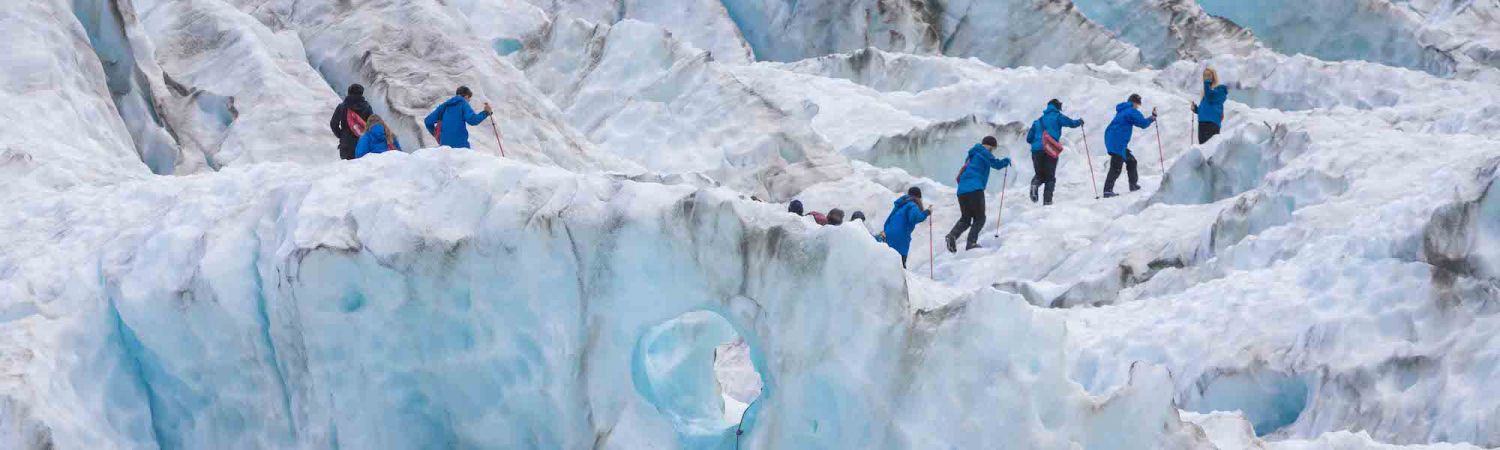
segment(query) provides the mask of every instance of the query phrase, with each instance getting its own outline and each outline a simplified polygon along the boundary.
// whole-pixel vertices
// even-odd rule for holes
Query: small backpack
[[[955,183],[959,183],[964,172],[971,161],[972,157],[966,158],[965,162],[958,173],[955,177]]]
[[[1056,159],[1064,150],[1064,148],[1060,142],[1053,138],[1048,133],[1042,133],[1044,150],[1049,157]]]
[[[367,123],[360,115],[351,108],[346,110],[346,127],[353,136],[357,138],[360,137],[367,132]]]

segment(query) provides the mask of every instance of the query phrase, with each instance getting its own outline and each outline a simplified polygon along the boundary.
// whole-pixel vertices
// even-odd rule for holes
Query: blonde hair
[[[387,149],[394,149],[394,143],[395,135],[393,130],[384,121],[378,114],[374,114],[372,113],[366,121],[367,125],[367,130],[372,129],[377,124],[384,127],[385,137]]]
[[[1220,84],[1219,79],[1217,73],[1214,69],[1210,67],[1211,68],[1205,68],[1204,73],[1205,75],[1211,83],[1211,86],[1217,86]]]

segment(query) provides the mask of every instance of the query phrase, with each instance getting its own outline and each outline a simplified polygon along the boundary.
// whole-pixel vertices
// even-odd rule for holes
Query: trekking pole
[[[494,131],[497,141],[497,145],[499,148],[501,158],[506,157],[503,149],[503,143],[500,134],[498,130],[498,126],[492,114],[491,118],[492,128]]]
[[[1159,158],[1161,171],[1165,174],[1164,153],[1161,137],[1161,127],[1158,121],[1156,129],[1158,140]]]
[[[935,279],[935,254],[933,242],[933,217],[928,217],[929,227],[929,278]]]
[[[1003,213],[1003,207],[1008,179],[1009,166],[1007,167],[1003,175],[1002,188],[1002,194],[1001,192],[999,207],[997,213],[997,220],[996,224],[997,226],[995,235],[996,239],[1000,237],[1000,228],[1002,223]]]
[[[1091,152],[1088,145],[1087,140],[1086,130],[1080,127],[1083,137],[1086,159],[1087,157],[1091,178],[1091,182],[1093,185],[1094,190],[1096,194],[1096,199],[1099,199],[1099,193],[1094,171],[1091,160]]]

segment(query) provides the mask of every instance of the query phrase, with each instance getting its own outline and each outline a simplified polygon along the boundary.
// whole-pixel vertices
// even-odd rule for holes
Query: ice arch
[[[722,386],[720,379],[720,351],[738,348],[749,348],[751,366],[764,367],[753,348],[749,347],[730,322],[719,314],[709,311],[692,311],[652,327],[641,338],[632,357],[632,379],[638,392],[660,411],[668,416],[684,448],[697,449],[731,448],[746,424],[740,422],[751,411],[725,392],[731,386]],[[751,371],[756,382],[761,381],[758,368]],[[745,347],[733,347],[737,342]]]

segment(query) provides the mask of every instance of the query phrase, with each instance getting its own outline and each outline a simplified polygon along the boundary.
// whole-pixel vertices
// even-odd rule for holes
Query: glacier
[[[0,3],[0,27],[13,44],[0,58],[0,232],[0,449],[352,448],[721,449],[827,448],[1254,449],[1464,449],[1500,447],[1500,118],[1495,1],[1325,0],[1303,3],[1199,0],[685,0],[677,2],[574,0],[43,0]],[[992,177],[981,249],[948,254],[937,237],[959,216],[953,178],[968,147],[990,134],[1016,165]],[[1100,201],[1094,184],[1104,175],[1103,129],[1118,102],[1135,92],[1163,118],[1129,143],[1140,161],[1142,191]],[[347,84],[359,82],[409,150],[339,162],[334,137],[321,129]],[[1032,170],[1024,132],[1052,97],[1088,125],[1065,133],[1056,206],[1043,207],[1024,198]],[[417,121],[461,84],[496,106],[496,120],[472,129],[473,150],[439,148]],[[914,233],[909,265],[875,239],[895,197],[914,185],[924,191],[936,215]],[[1190,112],[1204,67],[1214,67],[1231,91],[1222,135],[1198,145]],[[794,198],[813,211],[862,211],[869,219],[826,227],[784,211]]]

